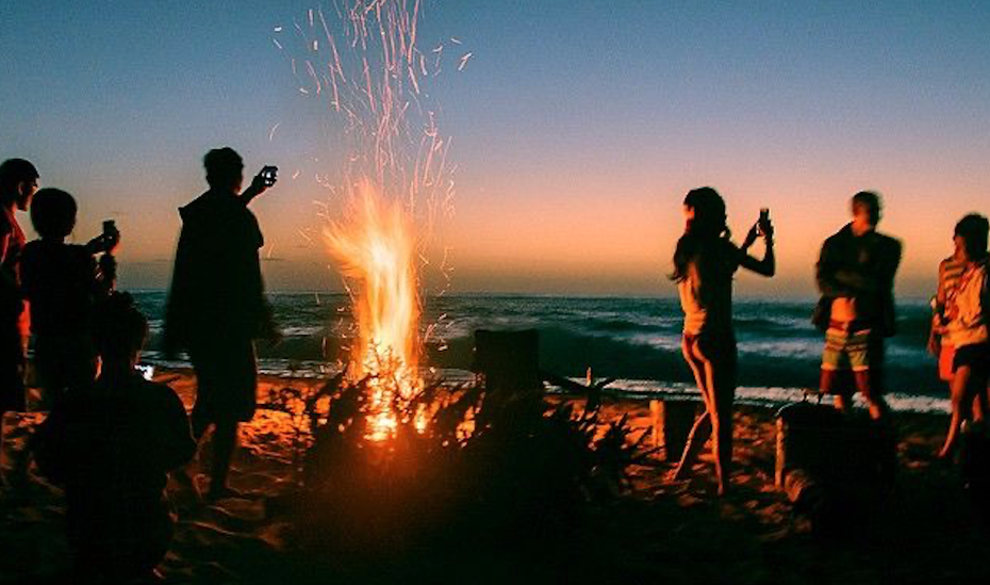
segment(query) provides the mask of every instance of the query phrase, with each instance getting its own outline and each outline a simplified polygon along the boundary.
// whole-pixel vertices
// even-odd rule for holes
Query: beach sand
[[[775,440],[774,412],[756,407],[739,407],[736,417],[734,492],[725,498],[716,498],[710,457],[703,455],[693,480],[675,483],[665,480],[671,466],[658,456],[635,470],[633,490],[572,534],[562,534],[540,550],[523,553],[488,549],[469,559],[436,559],[404,573],[401,568],[339,575],[309,574],[305,557],[296,554],[287,543],[288,526],[283,519],[266,517],[264,498],[286,492],[292,481],[291,442],[285,433],[285,415],[260,409],[254,421],[242,426],[240,449],[234,463],[230,484],[247,495],[208,505],[187,497],[175,501],[179,519],[173,545],[161,568],[170,583],[325,582],[336,576],[348,582],[465,582],[784,583],[989,582],[990,569],[984,555],[990,535],[977,523],[955,468],[933,462],[948,419],[942,415],[897,414],[899,471],[895,490],[884,506],[859,530],[839,540],[822,541],[811,534],[807,523],[796,521],[785,495],[774,488]],[[25,485],[0,497],[0,583],[60,583],[66,581],[67,561],[63,534],[64,500],[60,492],[30,474]],[[607,398],[605,418],[628,416],[631,427],[644,430],[653,424],[648,402]],[[42,415],[7,416],[5,445],[16,450]],[[196,387],[188,371],[159,372],[157,380],[169,383],[191,407]],[[263,377],[258,393],[265,397],[270,389],[313,382]]]

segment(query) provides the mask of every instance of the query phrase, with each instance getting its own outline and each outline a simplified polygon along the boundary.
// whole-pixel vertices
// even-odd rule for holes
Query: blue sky
[[[905,261],[898,287],[906,294],[922,294],[933,286],[934,264],[949,252],[952,223],[965,212],[986,209],[990,175],[990,2],[695,2],[425,1],[421,46],[457,37],[473,56],[462,72],[449,66],[429,90],[442,107],[441,128],[452,137],[458,184],[457,212],[445,235],[454,249],[457,290],[650,294],[670,294],[662,276],[681,225],[680,200],[688,188],[710,183],[725,194],[736,233],[742,233],[761,206],[770,206],[778,223],[780,278],[772,284],[742,277],[740,289],[755,294],[808,293],[815,254],[822,239],[845,222],[847,199],[860,188],[879,189],[888,205],[884,228],[905,240]],[[268,236],[266,274],[272,288],[324,288],[337,286],[326,253],[297,234],[314,225],[312,201],[323,196],[311,175],[331,170],[337,146],[327,132],[327,104],[300,94],[285,53],[272,44],[275,26],[289,27],[319,1],[257,1],[65,2],[6,0],[0,4],[0,157],[23,156],[38,163],[43,184],[67,188],[81,201],[78,239],[87,239],[105,217],[115,217],[125,235],[121,278],[129,286],[164,286],[179,224],[175,209],[204,190],[199,160],[210,147],[228,144],[242,152],[250,169],[272,161],[283,169],[283,182],[254,207]]]

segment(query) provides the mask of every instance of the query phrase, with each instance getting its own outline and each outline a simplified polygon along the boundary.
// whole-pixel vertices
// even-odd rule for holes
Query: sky
[[[442,239],[451,251],[454,292],[669,296],[672,247],[683,229],[682,200],[688,189],[710,184],[725,196],[731,226],[739,241],[763,207],[769,207],[777,228],[778,276],[771,280],[741,274],[736,294],[762,297],[812,296],[814,265],[821,242],[848,221],[848,198],[863,188],[880,191],[886,207],[880,229],[901,239],[906,249],[896,288],[901,296],[924,296],[934,291],[937,262],[950,253],[953,224],[968,211],[990,211],[990,2],[748,2],[424,0],[419,45],[472,54],[460,72],[454,60],[427,88],[457,166],[455,214],[442,225]],[[321,228],[315,203],[328,197],[314,175],[335,172],[342,147],[327,130],[331,115],[324,98],[301,94],[284,38],[319,0],[103,1],[0,0],[0,158],[27,157],[39,167],[42,186],[62,187],[77,196],[81,211],[74,239],[85,242],[111,217],[123,232],[121,287],[166,287],[180,224],[176,209],[205,190],[200,158],[212,147],[231,145],[243,155],[249,172],[271,163],[281,168],[281,183],[251,205],[266,235],[263,268],[271,290],[338,290],[340,281],[323,246],[303,236]]]

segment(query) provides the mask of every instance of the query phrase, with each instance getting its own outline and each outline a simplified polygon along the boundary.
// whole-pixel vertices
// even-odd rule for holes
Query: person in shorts
[[[851,203],[853,220],[823,243],[817,270],[817,282],[822,296],[815,314],[815,324],[825,332],[826,339],[822,359],[820,385],[821,392],[834,394],[836,408],[848,412],[853,389],[858,390],[866,401],[872,418],[881,419],[888,410],[883,394],[884,338],[894,334],[893,282],[901,255],[901,245],[896,239],[879,233],[876,228],[881,216],[880,196],[868,190],[855,194]]]
[[[930,353],[938,358],[938,369],[940,380],[951,384],[953,377],[953,359],[955,354],[951,339],[946,330],[948,319],[947,315],[951,312],[960,279],[965,268],[966,263],[963,255],[962,240],[957,233],[953,237],[955,249],[954,254],[940,262],[938,272],[938,286],[936,294],[932,301],[933,318],[928,343],[928,349]]]
[[[968,214],[956,224],[955,234],[961,245],[964,270],[959,280],[954,302],[947,314],[948,320],[946,330],[954,348],[952,391],[952,416],[944,445],[938,454],[943,460],[953,456],[963,422],[973,418],[973,404],[975,399],[980,413],[987,413],[987,383],[990,378],[990,336],[988,332],[988,316],[990,312],[990,286],[988,282],[988,259],[987,244],[990,225],[986,217],[978,214]]]

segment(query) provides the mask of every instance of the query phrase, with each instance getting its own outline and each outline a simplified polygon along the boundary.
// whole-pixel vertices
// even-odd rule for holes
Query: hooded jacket
[[[262,337],[272,328],[270,308],[265,298],[258,252],[264,242],[257,220],[253,214],[234,193],[210,190],[179,210],[183,224],[179,239],[166,311],[165,344],[167,352],[204,343],[222,343],[227,338],[248,339]]]

